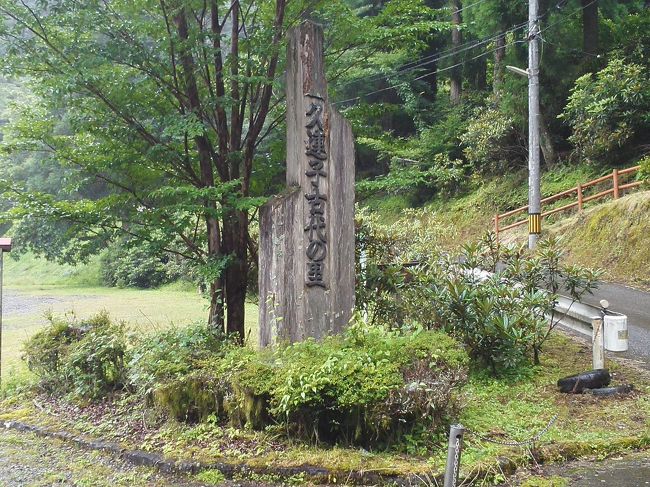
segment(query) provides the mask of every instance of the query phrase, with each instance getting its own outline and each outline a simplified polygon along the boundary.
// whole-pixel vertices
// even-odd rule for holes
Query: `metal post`
[[[0,387],[2,383],[2,316],[2,293],[3,261],[3,256],[4,252],[10,252],[12,248],[12,238],[0,238]]]
[[[444,487],[456,487],[457,483],[460,465],[462,445],[465,428],[460,424],[456,425],[451,425],[450,428],[448,452],[444,481]]]
[[[592,317],[592,369],[605,369],[604,341],[604,330],[603,325],[604,321],[602,317]]]
[[[540,169],[539,94],[539,37],[538,0],[529,0],[529,49],[528,68],[529,90],[528,98],[529,106],[529,249],[535,249],[541,231],[541,202]]]

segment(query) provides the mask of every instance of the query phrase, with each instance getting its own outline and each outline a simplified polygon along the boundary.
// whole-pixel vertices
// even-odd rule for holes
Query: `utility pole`
[[[529,91],[528,95],[529,111],[529,208],[529,249],[535,249],[541,231],[541,199],[540,176],[540,135],[539,116],[540,112],[539,101],[539,20],[538,16],[539,10],[538,0],[529,0],[529,35],[528,39],[529,43],[528,69]]]

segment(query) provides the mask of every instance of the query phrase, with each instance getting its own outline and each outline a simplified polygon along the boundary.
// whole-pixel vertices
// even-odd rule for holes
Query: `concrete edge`
[[[117,443],[90,439],[65,431],[58,431],[17,421],[4,421],[1,426],[5,429],[34,434],[40,437],[56,439],[70,443],[84,450],[105,452],[121,458],[135,465],[152,467],[163,473],[170,474],[192,475],[208,470],[219,470],[229,481],[236,477],[240,477],[245,480],[248,476],[263,475],[273,475],[282,478],[287,478],[298,475],[303,475],[306,481],[319,484],[341,483],[351,485],[380,485],[388,483],[397,486],[431,485],[431,481],[442,483],[442,476],[433,476],[428,473],[406,475],[384,474],[373,470],[338,471],[310,465],[304,465],[293,467],[281,467],[275,466],[261,467],[242,464],[222,462],[210,463],[186,461],[182,460],[175,461],[167,459],[162,454],[124,448]]]

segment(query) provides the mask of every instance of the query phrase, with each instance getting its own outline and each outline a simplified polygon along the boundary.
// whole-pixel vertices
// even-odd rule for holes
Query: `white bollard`
[[[604,339],[603,320],[602,317],[592,317],[592,369],[605,369]]]

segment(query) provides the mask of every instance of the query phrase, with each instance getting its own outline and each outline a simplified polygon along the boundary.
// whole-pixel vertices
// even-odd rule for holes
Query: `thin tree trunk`
[[[597,0],[581,0],[583,16],[583,50],[585,54],[585,60],[591,60],[591,57],[598,54],[599,46],[599,25],[598,2]]]
[[[474,80],[474,86],[476,90],[482,91],[486,90],[487,86],[487,63],[485,58],[481,56],[476,62],[478,68],[475,75]]]
[[[182,49],[181,54],[184,85],[187,97],[187,103],[189,110],[197,114],[201,113],[201,102],[195,74],[195,60],[190,50]],[[194,137],[199,157],[201,187],[208,188],[215,186],[212,155],[213,149],[210,141],[205,133]],[[208,199],[204,202],[206,212],[206,228],[208,240],[208,258],[212,260],[221,258],[222,253],[219,230],[219,225],[215,217],[211,214],[216,208],[216,202]],[[210,324],[220,330],[224,330],[224,322],[223,301],[221,296],[223,288],[223,280],[218,277],[210,286],[210,298],[211,302],[209,320]],[[181,9],[174,19],[178,31],[179,37],[185,41],[190,38],[185,9]]]
[[[548,130],[548,126],[541,112],[539,116],[540,138],[540,145],[542,154],[544,158],[545,163],[548,168],[552,167],[557,161],[557,157],[552,138],[550,131]]]
[[[462,6],[461,0],[452,0],[451,4],[452,10],[452,22],[455,26],[452,29],[452,46],[455,50],[462,43],[462,34],[458,27],[456,27],[461,25],[462,21],[460,10]],[[456,104],[460,103],[462,92],[462,66],[456,66],[451,70],[450,83],[450,99],[452,104]],[[454,56],[452,61],[454,65],[459,63],[460,61],[458,56]]]
[[[505,33],[501,33],[496,39],[496,47],[494,53],[493,85],[493,91],[495,98],[500,99],[503,84],[504,74],[504,69],[503,62],[506,54],[505,41]]]

